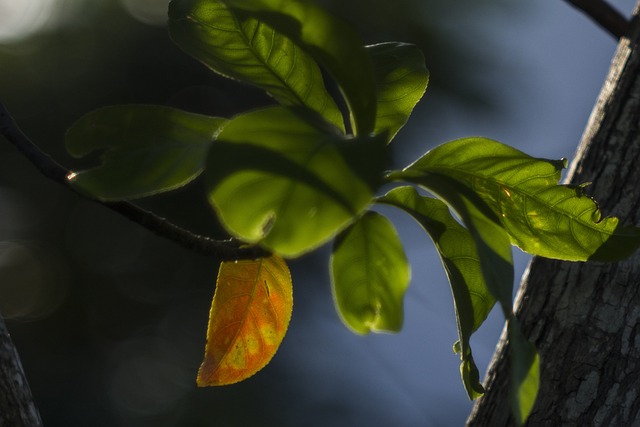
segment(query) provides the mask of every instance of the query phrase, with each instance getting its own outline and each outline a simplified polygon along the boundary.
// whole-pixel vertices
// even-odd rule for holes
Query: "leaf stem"
[[[619,39],[626,35],[630,26],[630,21],[626,18],[617,10],[604,0],[565,0],[565,1],[583,12],[604,29],[617,39]]]
[[[209,237],[196,234],[136,205],[126,201],[116,202],[104,202],[90,197],[77,191],[71,186],[68,178],[72,173],[44,152],[23,133],[4,105],[0,101],[0,133],[30,161],[42,175],[67,188],[83,197],[99,203],[160,236],[169,239],[194,252],[213,257],[220,260],[253,259],[266,256],[270,253],[258,246],[246,245],[234,239],[216,240]]]

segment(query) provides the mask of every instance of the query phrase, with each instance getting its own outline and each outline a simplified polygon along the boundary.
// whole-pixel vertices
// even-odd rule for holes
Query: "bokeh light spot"
[[[0,242],[0,312],[5,319],[32,320],[45,317],[55,311],[62,303],[66,297],[68,286],[68,272],[65,267],[66,263],[52,251],[40,245],[18,242]]]
[[[53,21],[55,14],[58,0],[0,0],[0,43],[5,42],[12,42],[21,40],[47,27]]]
[[[120,0],[122,5],[133,18],[145,24],[152,25],[165,25],[167,21],[167,13],[169,0]]]

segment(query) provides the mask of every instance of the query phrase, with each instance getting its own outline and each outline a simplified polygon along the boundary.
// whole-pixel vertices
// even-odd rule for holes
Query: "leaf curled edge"
[[[293,303],[291,278],[288,267],[283,259],[276,255],[266,258],[221,263],[209,318],[205,356],[197,377],[197,385],[201,387],[233,384],[249,378],[269,363],[279,347],[286,333],[291,316]]]

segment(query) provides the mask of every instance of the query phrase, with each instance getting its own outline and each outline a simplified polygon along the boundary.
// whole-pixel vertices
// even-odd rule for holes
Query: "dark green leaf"
[[[539,389],[540,374],[539,369],[540,362],[538,353],[534,345],[527,340],[522,334],[519,323],[514,316],[508,322],[508,327],[510,346],[511,370],[510,400],[512,408],[512,412],[517,422],[521,425],[525,423],[534,405]]]
[[[66,136],[67,149],[72,156],[80,157],[96,150],[107,150],[102,158],[102,165],[96,168],[76,173],[70,178],[73,185],[83,191],[103,200],[119,200],[137,198],[175,189],[188,183],[202,172],[206,154],[216,134],[227,120],[194,114],[167,107],[140,105],[127,105],[102,108],[88,114],[75,123],[69,130]]]
[[[622,227],[616,218],[602,218],[596,203],[584,194],[584,186],[558,185],[561,170],[566,162],[533,158],[509,146],[483,138],[467,138],[444,144],[429,152],[410,167],[447,176],[463,183],[479,195],[496,214],[509,234],[513,243],[526,252],[547,257],[574,261],[595,260],[608,261],[627,257],[640,246],[640,229],[633,227]]]
[[[357,134],[366,136],[374,130],[376,111],[375,86],[371,62],[364,48],[361,40],[351,27],[330,14],[310,0],[224,0],[232,9],[245,11],[287,36],[297,44],[302,47],[324,66],[335,79],[343,94],[350,109],[352,126]]]
[[[247,242],[257,243],[286,256],[296,256],[312,249],[325,242],[350,223],[370,203],[374,192],[380,183],[386,160],[384,141],[380,139],[347,139],[337,131],[333,133],[316,126],[292,110],[276,107],[237,116],[226,125],[210,151],[206,173],[210,200],[229,232]]]
[[[511,314],[512,310],[513,265],[511,247],[508,236],[496,216],[479,196],[464,185],[447,176],[426,172],[416,162],[404,170],[389,174],[389,179],[413,182],[433,193],[448,204],[459,216],[469,231],[474,240],[486,286],[500,304],[507,319]]]
[[[484,280],[473,236],[453,218],[447,206],[439,200],[419,195],[413,187],[406,186],[392,190],[383,197],[379,198],[378,202],[393,205],[407,212],[425,229],[432,239],[438,251],[449,279],[453,295],[460,341],[454,347],[461,358],[461,374],[464,386],[471,400],[481,396],[484,390],[480,382],[478,370],[473,359],[469,341],[472,333],[483,323],[495,303],[495,299],[488,290]]]
[[[375,131],[379,133],[388,132],[389,142],[407,121],[414,107],[424,94],[429,78],[429,74],[425,66],[425,60],[423,54],[417,46],[405,43],[390,42],[365,47],[372,61],[377,89],[377,113]]]
[[[327,120],[342,129],[344,125],[342,116],[334,101],[325,89],[321,72],[315,61],[289,38],[266,24],[246,14],[230,10],[223,1],[211,0],[173,0],[169,10],[169,29],[172,38],[182,49],[218,73],[256,86],[266,91],[282,104],[290,106],[305,106],[319,113]]]
[[[348,228],[336,239],[331,258],[331,269],[332,287],[337,309],[344,323],[357,333],[364,334],[371,332],[396,332],[401,329],[403,321],[403,300],[410,278],[410,269],[401,243],[395,229],[388,219],[374,212],[368,212]]]

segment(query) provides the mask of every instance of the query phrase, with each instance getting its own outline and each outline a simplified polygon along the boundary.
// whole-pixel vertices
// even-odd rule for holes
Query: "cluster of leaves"
[[[462,380],[470,399],[484,393],[469,341],[497,300],[507,320],[511,347],[513,412],[517,420],[525,420],[537,395],[539,358],[534,346],[523,337],[512,309],[513,266],[511,244],[535,255],[574,261],[622,259],[640,244],[638,228],[622,228],[614,217],[602,219],[596,203],[584,194],[584,188],[558,185],[565,162],[534,158],[501,143],[483,138],[467,138],[442,144],[402,170],[387,171],[387,148],[427,88],[428,76],[421,51],[414,45],[390,42],[366,47],[350,27],[309,0],[173,0],[169,7],[171,37],[183,49],[218,74],[264,89],[278,104],[227,119],[200,115],[166,107],[139,105],[106,107],[84,116],[68,131],[67,148],[73,156],[83,156],[95,150],[105,150],[100,167],[72,174],[73,186],[102,200],[134,199],[180,188],[204,172],[209,201],[229,234],[247,243],[261,245],[275,255],[254,261],[225,262],[221,266],[211,311],[205,360],[198,376],[198,385],[230,384],[250,376],[268,363],[284,336],[292,312],[291,279],[283,258],[298,257],[334,238],[330,267],[336,307],[344,323],[356,333],[400,331],[403,319],[403,298],[410,279],[409,265],[396,230],[386,217],[370,209],[377,204],[392,205],[406,212],[422,226],[437,248],[451,285],[459,333],[454,349],[460,356]],[[380,186],[391,183],[397,186],[382,196]],[[337,96],[326,89],[328,83],[340,90]],[[422,195],[420,188],[436,197]]]

